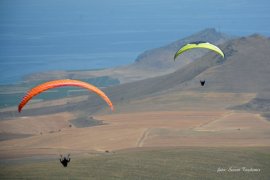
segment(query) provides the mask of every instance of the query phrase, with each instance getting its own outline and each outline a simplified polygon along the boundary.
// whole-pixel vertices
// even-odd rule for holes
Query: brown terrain
[[[73,113],[60,113],[51,115],[47,115],[28,117],[21,117],[18,119],[1,121],[0,125],[2,133],[22,133],[33,134],[33,136],[25,138],[9,140],[0,142],[0,150],[2,158],[13,157],[19,157],[27,155],[69,153],[67,152],[80,153],[98,151],[103,152],[107,150],[111,151],[130,148],[143,147],[193,146],[217,147],[222,146],[270,146],[270,123],[258,114],[246,112],[230,110],[226,110],[226,106],[242,104],[247,102],[255,96],[254,94],[241,94],[241,96],[233,93],[211,93],[183,92],[181,93],[173,93],[168,96],[167,102],[162,100],[166,97],[143,99],[117,106],[118,111],[116,113],[104,115],[100,114],[95,116],[96,119],[100,119],[104,121],[104,125],[82,128],[69,127],[69,120],[74,118]],[[158,104],[157,101],[164,102],[164,104]]]
[[[16,157],[46,154],[72,153],[101,152],[132,148],[149,147],[165,147],[194,146],[217,147],[247,147],[270,146],[270,122],[264,117],[260,111],[252,111],[234,108],[252,102],[260,94],[270,88],[269,84],[270,66],[269,59],[270,39],[256,35],[229,41],[221,45],[227,58],[223,59],[210,53],[180,69],[172,73],[165,75],[129,83],[122,84],[104,89],[115,104],[115,112],[109,112],[104,102],[99,101],[96,96],[70,98],[68,107],[65,100],[57,101],[37,102],[25,107],[25,113],[0,120],[0,134],[30,134],[30,137],[9,139],[0,142],[0,158]],[[103,121],[102,125],[80,128],[70,126],[72,120],[78,118],[82,113],[86,119],[92,117]],[[198,81],[203,78],[207,80],[205,87],[201,87]],[[3,114],[11,109],[1,110]],[[31,115],[31,111],[36,112]]]

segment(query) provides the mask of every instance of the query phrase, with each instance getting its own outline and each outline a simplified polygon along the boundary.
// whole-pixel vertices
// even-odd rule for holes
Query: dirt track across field
[[[232,93],[211,94],[203,93],[174,93],[156,98],[152,98],[133,101],[128,104],[117,105],[117,108],[123,110],[108,114],[102,114],[94,116],[95,119],[103,120],[104,125],[83,128],[69,127],[69,120],[73,119],[74,115],[70,113],[61,113],[42,116],[20,117],[20,119],[1,121],[0,127],[1,133],[32,134],[34,136],[17,139],[2,141],[0,143],[0,158],[27,156],[42,154],[63,154],[72,152],[76,153],[113,151],[123,149],[142,147],[152,147],[201,146],[208,147],[239,146],[243,147],[258,146],[270,146],[270,122],[266,120],[258,114],[241,111],[230,110],[226,108],[230,105],[236,105],[247,101],[254,96],[249,94],[239,96]],[[42,130],[42,134],[38,133]]]
[[[112,151],[122,149],[140,147],[194,146],[216,147],[223,146],[270,146],[270,123],[256,114],[228,111],[230,112],[197,112],[193,111],[187,112],[163,111],[165,112],[147,112],[98,116],[97,118],[104,120],[108,124],[104,125],[85,128],[75,128],[65,129],[59,132],[42,134],[22,139],[18,139],[0,142],[0,147],[1,156],[12,157],[12,154],[16,155],[37,154],[49,154],[71,152],[101,151],[103,152],[107,150]]]

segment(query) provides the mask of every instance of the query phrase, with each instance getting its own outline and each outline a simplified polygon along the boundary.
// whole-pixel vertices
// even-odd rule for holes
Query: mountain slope
[[[181,61],[173,62],[173,57],[176,51],[183,45],[189,42],[196,41],[207,41],[216,44],[220,44],[225,42],[231,38],[229,36],[219,32],[212,28],[206,29],[195,34],[162,47],[150,50],[147,51],[138,56],[134,63],[129,65],[115,68],[110,68],[102,70],[80,71],[68,71],[70,72],[63,71],[51,72],[39,73],[28,76],[26,78],[27,81],[32,81],[54,79],[65,78],[82,79],[86,79],[90,78],[107,76],[117,79],[122,83],[130,82],[156,76],[170,73],[178,69],[200,57],[201,57],[209,51],[205,50],[199,50],[195,52],[190,53],[186,53],[182,56]]]
[[[268,38],[257,35],[246,37],[228,41],[220,46],[226,55],[224,59],[214,53],[210,52],[201,58],[174,72],[166,75],[156,77],[129,83],[122,84],[104,89],[107,95],[108,95],[115,105],[123,103],[127,103],[139,99],[154,97],[163,96],[170,92],[192,91],[207,92],[231,92],[240,93],[244,92],[249,93],[260,93],[270,89],[269,79],[270,77],[270,39]],[[90,114],[102,109],[99,107],[106,107],[106,105],[101,99],[96,96],[91,94],[87,100],[79,103],[50,107],[42,109],[35,109],[35,114],[64,111],[76,111],[81,110]],[[202,88],[199,82],[200,79],[206,79],[206,85]],[[31,110],[25,110],[22,114],[27,115],[32,114]]]
[[[224,62],[217,66],[212,67],[201,73],[198,77],[194,78],[193,82],[197,83],[198,79],[206,79],[207,83],[204,89],[207,91],[217,91],[240,92],[257,92],[255,93],[266,91],[270,89],[269,79],[270,77],[270,42],[269,38],[266,38],[259,35],[251,35],[253,36],[245,37],[231,41],[220,47],[225,51],[226,57],[224,60]],[[190,89],[196,89],[197,87],[191,85]],[[209,58],[206,55],[202,60],[202,62],[205,58]]]
[[[223,50],[226,57],[223,59],[219,56],[211,52],[194,62],[170,74],[144,80],[131,83],[128,83],[106,89],[106,91],[115,103],[125,99],[131,99],[142,98],[174,91],[184,91],[197,90],[201,92],[220,92],[251,93],[258,93],[266,91],[270,89],[269,79],[270,77],[270,39],[257,35],[253,35],[248,37],[232,40],[220,46]],[[202,88],[199,82],[200,79],[206,79],[206,85]]]
[[[215,44],[221,44],[229,40],[229,36],[219,32],[212,28],[209,28],[192,35],[181,40],[179,40],[168,45],[163,47],[147,51],[141,54],[136,60],[134,64],[135,67],[139,67],[148,69],[159,70],[169,70],[167,69],[175,70],[181,68],[182,66],[187,64],[198,58],[202,57],[204,55],[208,52],[208,50],[200,49],[197,50],[192,52],[187,52],[181,56],[181,61],[177,60],[176,62],[172,61],[175,53],[178,50],[184,45],[191,42],[200,41],[206,41]]]

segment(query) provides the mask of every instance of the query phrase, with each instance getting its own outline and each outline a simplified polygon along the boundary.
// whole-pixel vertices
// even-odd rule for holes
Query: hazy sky
[[[269,25],[270,15],[269,11],[270,7],[270,1],[266,0],[258,0],[254,1],[248,0],[228,0],[224,1],[214,0],[140,0],[133,1],[121,0],[115,0],[111,1],[107,0],[22,0],[1,0],[0,5],[0,14],[1,26],[14,23],[18,23],[25,26],[40,26],[45,25],[58,28],[67,25],[73,26],[75,31],[77,25],[88,25],[89,32],[94,32],[103,28],[102,32],[113,31],[138,30],[142,31],[160,29],[174,29],[176,32],[179,27],[180,32],[191,28],[193,32],[200,30],[207,27],[219,27],[222,31],[235,33],[238,34],[256,31],[269,34],[270,29]],[[13,27],[6,27],[7,29],[1,29],[1,32],[11,30]],[[46,27],[51,30],[50,27]]]

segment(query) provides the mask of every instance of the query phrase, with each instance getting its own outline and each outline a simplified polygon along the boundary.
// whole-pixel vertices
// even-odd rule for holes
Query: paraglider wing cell
[[[110,106],[111,110],[113,110],[113,105],[109,98],[107,97],[105,93],[98,88],[88,83],[77,80],[65,79],[61,80],[56,80],[47,82],[39,85],[29,90],[22,100],[18,107],[18,111],[21,112],[22,108],[26,105],[29,100],[35,96],[47,90],[54,88],[66,86],[76,86],[88,89],[89,90],[96,93],[97,94]]]

